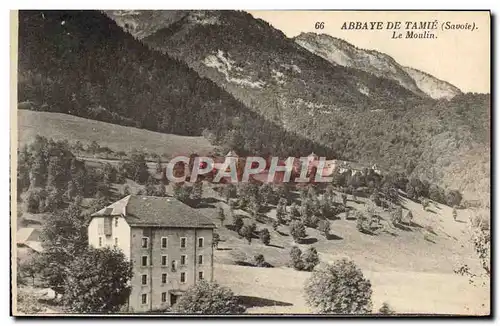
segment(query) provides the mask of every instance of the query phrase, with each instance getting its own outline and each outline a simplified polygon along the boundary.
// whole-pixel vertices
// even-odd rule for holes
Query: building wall
[[[88,240],[90,245],[96,248],[108,246],[112,248],[115,244],[115,238],[118,239],[117,245],[123,252],[127,259],[130,259],[130,235],[131,229],[124,217],[118,216],[120,217],[96,217],[91,220],[88,227]],[[112,218],[111,229],[111,235],[107,236],[104,233],[104,218]],[[99,244],[99,238],[102,239],[101,247]]]
[[[163,228],[146,228],[132,227],[131,232],[131,255],[134,275],[131,281],[132,290],[129,302],[129,311],[136,312],[164,309],[170,305],[170,291],[184,291],[196,283],[200,271],[204,272],[204,279],[209,281],[213,280],[213,249],[212,245],[213,229]],[[148,237],[148,249],[142,248],[142,237]],[[167,237],[167,249],[161,247],[161,237]],[[199,237],[204,237],[203,249],[196,246]],[[142,267],[142,255],[148,256],[148,266]],[[186,255],[187,259],[185,267],[180,265],[181,255]],[[181,237],[186,237],[186,248],[180,248]],[[162,266],[162,255],[167,255],[167,266]],[[162,283],[162,273],[167,273],[167,284]],[[198,265],[198,258],[199,254],[203,255],[203,265]],[[180,283],[182,271],[186,273],[185,283]],[[147,285],[142,285],[142,275],[147,275]],[[142,294],[147,294],[147,304],[142,304]],[[166,302],[162,302],[162,293],[166,293]],[[172,270],[172,261],[175,261],[176,269]]]

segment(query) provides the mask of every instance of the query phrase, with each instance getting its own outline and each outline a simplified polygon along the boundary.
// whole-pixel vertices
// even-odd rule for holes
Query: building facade
[[[165,309],[169,306],[174,305],[185,290],[200,280],[204,279],[208,281],[213,281],[213,230],[215,226],[209,219],[194,209],[171,197],[135,196],[128,196],[93,214],[88,229],[89,244],[97,248],[107,246],[120,248],[126,257],[131,260],[133,268],[133,276],[131,280],[131,293],[128,304],[130,312],[141,312]]]

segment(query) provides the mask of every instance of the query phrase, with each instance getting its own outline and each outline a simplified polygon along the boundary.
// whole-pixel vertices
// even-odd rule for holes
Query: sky
[[[310,32],[323,33],[343,39],[360,48],[376,50],[390,55],[401,65],[416,68],[448,82],[466,92],[490,93],[490,19],[489,12],[423,11],[404,12],[398,11],[248,11],[256,18],[261,18],[282,31],[289,37],[293,37],[303,32]],[[432,22],[437,20],[438,29],[434,32],[436,39],[406,39],[405,22]],[[342,25],[350,22],[382,22],[383,30],[343,30]],[[447,22],[454,24],[475,24],[475,30],[442,30],[442,26]],[[393,31],[386,29],[387,23],[401,21],[402,29],[397,31],[403,34],[403,39],[392,39]],[[316,22],[324,22],[324,29],[315,29]]]

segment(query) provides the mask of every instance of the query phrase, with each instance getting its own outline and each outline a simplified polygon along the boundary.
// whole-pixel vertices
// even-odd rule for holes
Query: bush
[[[325,237],[329,237],[328,236],[330,232],[330,225],[329,221],[325,220],[320,220],[318,224],[318,229]]]
[[[395,311],[393,310],[387,302],[384,302],[380,308],[379,311],[380,314],[394,314]]]
[[[300,221],[295,221],[290,224],[290,232],[295,242],[299,242],[302,238],[306,237],[306,232],[304,224]]]
[[[290,255],[290,265],[296,270],[303,270],[304,266],[304,264],[302,260],[302,251],[297,247],[295,246],[291,248]]]
[[[263,244],[267,245],[266,246],[270,244],[270,241],[271,237],[268,229],[265,228],[260,231],[259,236]]]
[[[189,288],[182,296],[174,307],[174,311],[178,313],[189,314],[219,314],[223,315],[230,314],[239,314],[244,313],[246,309],[238,303],[237,299],[229,288],[221,286],[215,282],[209,283],[204,280]]]
[[[391,210],[391,220],[392,224],[396,226],[402,222],[402,208],[399,206],[394,209]]]
[[[44,211],[45,207],[45,202],[47,197],[47,193],[44,189],[36,188],[38,189],[33,189],[29,191],[26,198],[27,210],[30,213],[39,213]]]
[[[242,228],[244,224],[244,223],[241,216],[239,215],[235,215],[233,218],[233,226],[235,231],[239,233]]]
[[[307,281],[305,287],[306,302],[320,313],[347,314],[364,314],[371,313],[372,307],[371,297],[372,293],[371,284],[369,280],[365,279],[361,270],[351,261],[346,259],[342,259],[324,267],[313,271],[311,276]]]
[[[312,271],[316,265],[318,265],[320,261],[319,258],[317,251],[314,247],[310,247],[309,249],[302,254],[303,268],[303,270],[308,271]]]

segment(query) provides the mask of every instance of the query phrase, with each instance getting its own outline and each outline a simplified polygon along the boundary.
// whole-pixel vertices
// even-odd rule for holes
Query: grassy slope
[[[450,206],[432,204],[431,211],[424,212],[419,204],[403,199],[403,206],[412,211],[414,225],[405,230],[386,226],[391,234],[365,235],[356,230],[355,221],[342,219],[331,221],[332,234],[336,235],[335,239],[327,240],[316,230],[307,227],[308,239],[318,240],[311,244],[318,249],[321,261],[330,262],[342,257],[348,257],[354,260],[372,282],[374,309],[378,309],[385,300],[400,313],[441,313],[479,314],[488,312],[489,287],[475,287],[468,284],[467,278],[454,274],[453,270],[464,263],[477,271],[479,266],[469,242],[468,218],[472,211],[464,210],[459,211],[458,222],[453,221]],[[303,297],[303,285],[309,273],[295,271],[287,267],[290,247],[294,245],[287,226],[282,226],[278,229],[282,234],[273,231],[271,226],[257,223],[257,229],[268,228],[271,233],[271,246],[264,246],[259,239],[254,239],[250,245],[225,227],[216,229],[222,240],[215,254],[215,279],[231,288],[238,295],[244,296],[252,313],[305,313],[309,311]],[[276,267],[271,269],[242,266],[237,266],[236,261],[251,261],[253,256],[259,253],[263,254],[268,262]],[[216,219],[217,211],[213,206],[200,209],[207,215],[212,217],[217,226],[221,223]],[[366,199],[359,199],[357,204],[349,200],[348,205],[366,212]],[[218,198],[215,193],[207,189],[204,196]],[[383,213],[383,223],[387,225],[388,215]],[[214,203],[206,206],[221,205],[227,209],[225,203]],[[309,244],[300,244],[301,249],[305,250]],[[254,222],[248,216],[244,223]],[[226,218],[225,224],[231,224],[231,218]],[[240,210],[234,213],[247,215]],[[273,216],[273,209],[268,215]]]
[[[430,211],[423,211],[420,204],[403,199],[403,207],[412,211],[415,224],[406,230],[389,227],[387,213],[381,213],[388,231],[377,235],[365,235],[356,230],[355,221],[342,219],[331,221],[331,233],[336,236],[328,241],[316,230],[307,228],[308,239],[312,243],[298,245],[303,250],[312,245],[316,247],[323,262],[329,262],[344,256],[354,260],[372,282],[374,293],[373,298],[375,310],[386,300],[399,312],[483,314],[487,309],[488,288],[475,288],[468,284],[466,278],[454,274],[453,269],[464,263],[477,270],[478,264],[468,240],[468,216],[472,213],[467,210],[459,210],[459,222],[453,222],[450,207],[433,203]],[[305,313],[309,311],[303,297],[303,284],[310,273],[295,271],[287,267],[290,247],[294,244],[287,226],[281,226],[277,234],[270,225],[257,223],[258,229],[267,228],[271,231],[271,246],[264,246],[259,239],[254,239],[250,245],[226,227],[218,228],[217,232],[221,235],[220,249],[215,252],[215,280],[227,285],[249,305],[251,313]],[[200,137],[181,137],[89,120],[63,114],[27,111],[19,111],[20,143],[25,143],[37,134],[53,138],[87,142],[94,140],[115,150],[129,150],[134,147],[152,151],[166,152],[171,155],[187,148],[198,152],[210,148],[208,143]],[[216,208],[220,205],[227,210],[227,206],[211,188],[205,187],[204,196],[208,199],[200,211],[210,217],[219,225]],[[252,257],[260,252],[275,268],[267,269],[235,265],[237,261],[251,261]],[[348,205],[360,211],[366,211],[367,200],[360,198],[358,202],[348,201]],[[246,212],[236,210],[236,214],[246,215],[245,224],[253,222]],[[136,184],[128,180],[128,184],[134,193],[138,188]],[[275,210],[273,206],[267,215],[275,217]],[[116,185],[116,193],[121,191],[122,185]],[[229,216],[224,224],[232,224]],[[102,135],[106,135],[107,141],[101,141]],[[94,160],[88,164],[101,164]],[[26,213],[24,217],[36,217]],[[40,227],[31,222],[29,226]]]
[[[115,151],[123,151],[128,152],[135,148],[147,152],[161,154],[166,153],[168,157],[193,153],[203,154],[212,150],[212,146],[204,137],[192,137],[161,133],[97,121],[60,113],[39,112],[24,110],[18,110],[18,128],[19,141],[21,145],[28,143],[38,134],[56,140],[67,140],[71,142],[80,141],[85,144],[89,144],[95,140],[102,146],[107,146]]]

